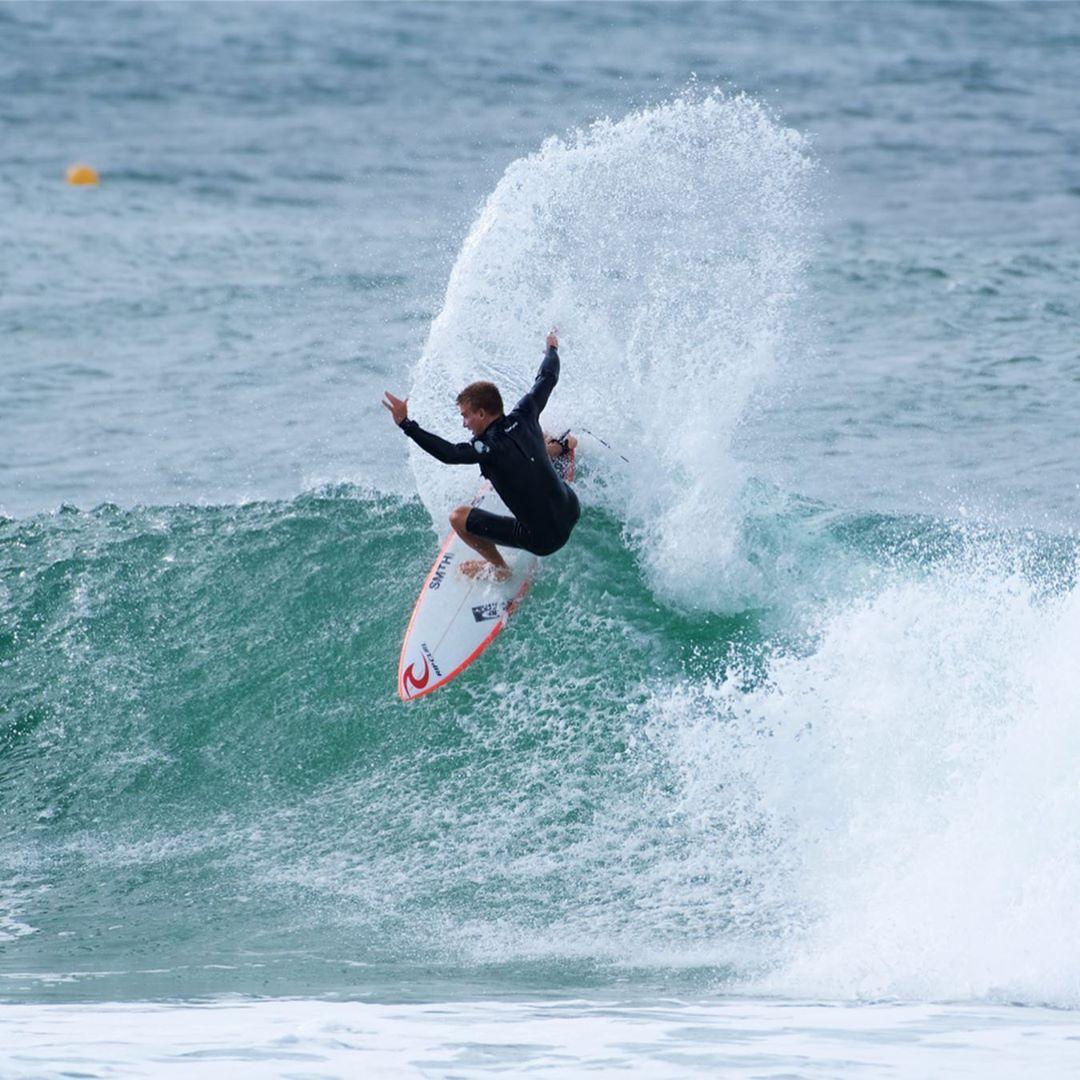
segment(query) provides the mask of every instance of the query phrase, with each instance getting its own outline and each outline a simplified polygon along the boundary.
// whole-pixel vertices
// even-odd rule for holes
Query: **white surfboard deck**
[[[526,594],[539,565],[539,557],[519,549],[499,548],[513,574],[501,584],[485,572],[472,579],[459,570],[462,561],[481,558],[451,530],[441,547],[421,589],[404,638],[398,666],[398,694],[403,701],[415,700],[445,685],[476,660],[497,637]],[[509,512],[489,483],[485,482],[471,504],[500,515]],[[573,455],[572,451],[565,475],[573,478]]]

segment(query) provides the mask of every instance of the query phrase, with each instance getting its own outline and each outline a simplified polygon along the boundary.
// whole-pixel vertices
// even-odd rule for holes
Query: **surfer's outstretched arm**
[[[422,428],[416,421],[407,418],[399,424],[406,435],[425,451],[442,463],[451,464],[478,464],[481,458],[470,442],[452,443]]]
[[[553,330],[547,337],[547,349],[532,388],[518,403],[512,411],[538,417],[546,405],[551,393],[558,381],[560,370],[560,361],[558,353],[558,343],[556,335]]]
[[[424,450],[443,463],[452,464],[477,464],[481,459],[471,443],[451,443],[423,429],[414,421],[408,418],[407,409],[407,399],[400,399],[387,391],[382,403],[390,412],[395,423]]]

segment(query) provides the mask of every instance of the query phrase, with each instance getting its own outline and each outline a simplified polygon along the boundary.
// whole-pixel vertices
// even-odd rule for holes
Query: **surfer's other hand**
[[[558,349],[557,328],[553,327],[547,334],[546,343],[547,347]]]
[[[385,400],[382,401],[383,406],[388,409],[391,413],[394,423],[400,426],[408,417],[407,406],[408,399],[400,399],[396,397],[388,391],[385,391]]]

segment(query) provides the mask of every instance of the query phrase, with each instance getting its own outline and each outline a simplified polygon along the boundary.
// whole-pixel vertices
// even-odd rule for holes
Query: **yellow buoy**
[[[100,181],[99,175],[91,166],[83,164],[73,164],[68,168],[66,176],[68,183],[72,185],[98,185]]]

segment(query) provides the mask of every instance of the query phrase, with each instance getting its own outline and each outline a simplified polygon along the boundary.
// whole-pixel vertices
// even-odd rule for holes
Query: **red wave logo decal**
[[[428,661],[425,656],[423,673],[419,677],[415,672],[415,662],[404,671],[402,677],[402,686],[406,696],[412,697],[414,692],[425,688],[430,678],[430,669]]]

